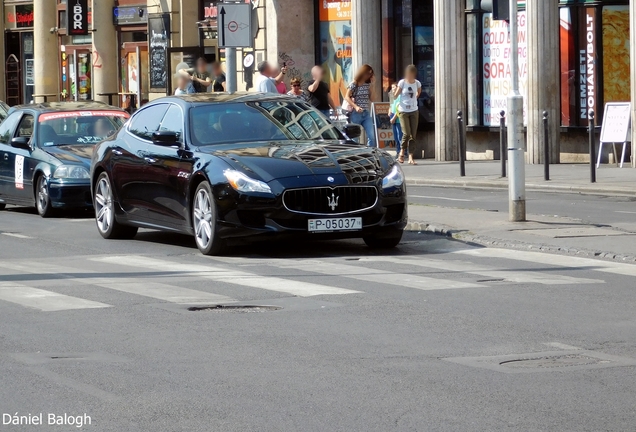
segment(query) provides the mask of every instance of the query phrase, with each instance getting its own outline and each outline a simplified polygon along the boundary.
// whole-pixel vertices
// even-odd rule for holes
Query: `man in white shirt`
[[[280,94],[275,86],[282,81],[287,71],[287,67],[281,68],[281,72],[277,76],[273,77],[274,70],[268,62],[265,61],[258,63],[257,68],[261,75],[255,87],[256,91],[266,93]]]

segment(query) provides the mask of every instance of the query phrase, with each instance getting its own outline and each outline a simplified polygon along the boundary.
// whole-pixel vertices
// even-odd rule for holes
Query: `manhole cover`
[[[533,369],[542,368],[556,368],[576,366],[582,366],[603,364],[610,363],[610,361],[579,354],[569,354],[571,355],[553,356],[536,358],[512,360],[499,363],[502,366],[512,368],[529,368]]]
[[[189,307],[187,311],[191,311],[198,312],[196,311],[221,312],[248,313],[260,313],[270,311],[275,311],[283,308],[275,306],[251,305],[212,305],[210,306],[203,306]]]

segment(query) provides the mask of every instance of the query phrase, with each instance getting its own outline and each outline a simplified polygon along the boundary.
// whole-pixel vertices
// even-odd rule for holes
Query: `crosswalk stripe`
[[[360,293],[360,291],[353,290],[275,277],[264,276],[241,271],[237,271],[205,265],[177,263],[146,257],[131,256],[108,257],[90,258],[94,261],[168,272],[177,272],[183,275],[194,274],[199,277],[215,281],[271,291],[280,292],[302,297],[307,297],[321,295],[340,295]]]
[[[0,300],[17,304],[27,307],[47,312],[78,309],[103,308],[111,307],[111,305],[70,296],[9,282],[0,282]]]
[[[141,278],[122,278],[118,277],[112,278],[88,277],[93,275],[99,276],[100,272],[83,269],[83,270],[43,263],[34,266],[10,262],[2,262],[0,266],[2,268],[33,274],[68,275],[82,275],[82,277],[69,277],[64,280],[74,284],[99,286],[105,288],[156,299],[174,303],[196,303],[211,302],[215,303],[236,301],[234,299],[221,295],[159,283],[150,282]]]
[[[409,274],[391,272],[372,268],[340,264],[315,260],[271,261],[267,260],[267,264],[275,265],[280,268],[291,268],[308,272],[320,273],[324,275],[342,277],[363,281],[409,288],[427,291],[432,290],[455,289],[483,287],[483,284],[478,284],[460,281],[456,281],[447,279],[441,279]]]
[[[161,300],[173,303],[223,303],[237,301],[234,299],[226,296],[169,285],[145,281],[141,278],[136,280],[127,280],[123,281],[118,279],[100,280],[89,279],[83,282],[105,288],[137,295]]]
[[[589,258],[575,257],[542,253],[538,252],[513,250],[493,248],[484,248],[480,249],[472,249],[453,251],[450,253],[480,257],[506,259],[529,262],[539,264],[576,269],[582,269],[622,275],[627,276],[636,276],[636,265],[631,264],[603,261]]]
[[[428,258],[419,259],[400,257],[383,257],[377,258],[365,258],[360,261],[371,261],[376,262],[380,261],[441,270],[462,273],[469,273],[495,279],[503,279],[510,282],[519,283],[533,283],[547,285],[591,284],[605,283],[601,280],[581,278],[543,273],[539,272],[529,272],[513,270],[490,268],[463,261],[445,261]]]

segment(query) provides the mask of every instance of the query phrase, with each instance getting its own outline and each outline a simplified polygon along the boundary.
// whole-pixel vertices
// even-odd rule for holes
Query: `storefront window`
[[[629,5],[609,6],[603,7],[602,14],[603,80],[604,103],[630,100],[630,68],[630,22]]]

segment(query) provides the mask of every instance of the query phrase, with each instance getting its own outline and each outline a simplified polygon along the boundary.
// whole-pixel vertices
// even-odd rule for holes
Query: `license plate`
[[[363,229],[362,218],[332,218],[330,219],[310,219],[308,222],[308,232],[326,232],[349,231],[355,231]]]

